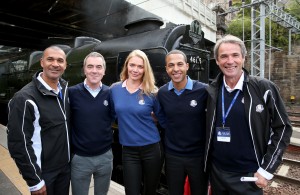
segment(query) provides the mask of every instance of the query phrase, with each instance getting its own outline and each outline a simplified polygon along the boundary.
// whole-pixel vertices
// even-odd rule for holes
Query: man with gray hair
[[[113,166],[113,156],[111,146],[113,138],[113,133],[111,127],[114,117],[111,112],[110,95],[110,90],[108,86],[104,85],[101,81],[105,73],[106,66],[104,57],[100,53],[92,52],[85,57],[83,65],[83,71],[86,77],[83,82],[69,88],[69,96],[71,111],[71,131],[74,156],[71,163],[71,177],[72,195],[88,195],[91,178],[93,174],[94,182],[94,195],[105,195],[108,193]]]
[[[274,83],[269,80],[249,75],[247,71],[243,68],[247,52],[244,43],[238,38],[232,35],[228,35],[217,41],[214,50],[215,58],[221,72],[213,82],[209,85],[208,90],[206,141],[205,168],[209,170],[212,195],[242,194],[247,195],[263,195],[262,188],[267,186],[267,181],[273,178],[273,174],[280,164],[284,151],[289,143],[292,132],[292,127],[287,114],[284,104]]]

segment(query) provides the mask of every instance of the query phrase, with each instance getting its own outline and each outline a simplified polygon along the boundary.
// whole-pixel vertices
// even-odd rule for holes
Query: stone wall
[[[271,68],[270,66],[271,73],[269,78],[269,55],[270,54],[266,53],[265,68],[265,78],[269,79],[273,82],[278,86],[280,93],[283,99],[287,103],[291,103],[291,96],[295,96],[294,104],[300,104],[300,45],[292,47],[293,55],[288,55],[284,52],[275,52],[271,54]],[[245,63],[245,68],[251,72],[250,63],[250,59],[248,59],[246,65]]]

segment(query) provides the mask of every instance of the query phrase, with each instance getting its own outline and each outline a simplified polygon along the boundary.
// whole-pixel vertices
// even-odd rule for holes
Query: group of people
[[[186,177],[188,177],[191,195],[207,195],[209,186],[212,195],[240,194],[245,195],[261,195],[280,163],[284,152],[290,140],[292,129],[284,104],[274,83],[268,80],[252,76],[243,68],[247,52],[244,43],[236,36],[228,35],[218,40],[214,48],[214,56],[221,72],[213,82],[206,84],[191,79],[187,74],[189,67],[186,55],[178,50],[172,50],[166,55],[165,62],[166,71],[170,78],[169,82],[159,88],[155,84],[155,78],[147,56],[142,50],[134,50],[127,57],[120,75],[120,81],[108,86],[101,81],[105,73],[106,65],[104,57],[95,51],[87,55],[83,63],[84,81],[71,87],[61,77],[67,65],[65,52],[57,46],[51,46],[44,51],[40,62],[42,69],[33,76],[33,80],[13,96],[9,103],[8,148],[32,194],[68,195],[71,181],[72,194],[87,195],[92,175],[94,179],[94,195],[104,195],[108,193],[113,166],[113,155],[111,146],[113,137],[111,126],[116,120],[119,132],[119,142],[122,146],[122,159],[125,193],[129,195],[155,195],[160,179],[162,169],[165,169],[169,195],[183,195]]]

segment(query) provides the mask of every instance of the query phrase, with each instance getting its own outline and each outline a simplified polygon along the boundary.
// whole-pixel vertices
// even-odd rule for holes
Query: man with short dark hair
[[[206,89],[207,85],[198,81],[191,80],[187,73],[189,66],[186,55],[182,52],[178,50],[171,50],[166,56],[166,71],[171,79],[172,80],[160,88],[158,94],[158,99],[166,119],[162,124],[165,129],[164,135],[165,151],[165,161],[166,173],[169,195],[182,195],[184,192],[184,186],[187,175],[188,177],[192,195],[207,195],[208,179],[207,175],[204,171],[204,159],[205,137],[205,122],[207,95]]]
[[[36,73],[33,77],[32,81],[15,94],[9,103],[8,138],[8,148],[10,153],[28,186],[31,194],[64,195],[69,195],[70,175],[70,166],[69,125],[69,108],[67,86],[67,82],[60,78],[67,66],[65,53],[62,49],[56,46],[51,46],[44,50],[40,63],[43,70]]]

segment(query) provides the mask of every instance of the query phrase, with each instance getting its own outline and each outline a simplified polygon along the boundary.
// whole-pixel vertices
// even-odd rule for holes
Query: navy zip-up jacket
[[[67,82],[62,79],[59,81],[62,88],[62,99],[56,94],[46,89],[43,85],[37,78],[40,72],[38,72],[33,76],[33,80],[16,93],[9,103],[9,118],[7,127],[8,135],[8,148],[11,156],[15,161],[23,177],[32,192],[40,188],[44,183],[41,173],[51,171],[62,167],[68,164],[70,161],[69,128],[69,114],[70,110],[68,101]]]
[[[281,98],[277,88],[274,83],[266,79],[250,76],[246,70],[244,70],[244,90],[244,97],[245,115],[246,115],[254,148],[256,159],[259,169],[259,173],[266,173],[262,175],[268,179],[272,179],[273,175],[272,175],[280,164],[282,160],[283,153],[288,145],[292,134],[292,127],[286,111],[285,106]],[[207,118],[205,160],[205,170],[207,168],[209,157],[210,147],[212,142],[213,134],[215,129],[216,109],[218,94],[223,81],[223,75],[221,72],[207,89],[208,91]]]

